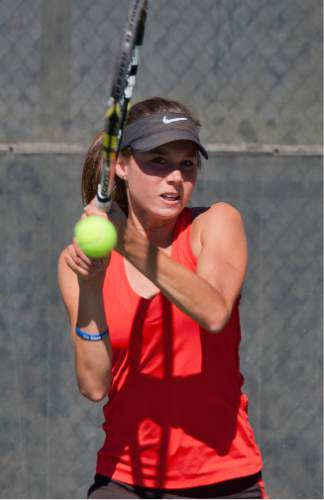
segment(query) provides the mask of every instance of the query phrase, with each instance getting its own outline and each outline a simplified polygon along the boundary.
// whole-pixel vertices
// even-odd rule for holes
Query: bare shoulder
[[[224,238],[232,233],[244,233],[244,226],[242,217],[238,209],[229,203],[223,202],[218,202],[213,204],[208,208],[197,215],[193,222],[191,239],[193,250],[196,255],[199,255],[202,245],[206,240],[213,239],[215,240]]]
[[[205,224],[207,220],[209,222],[212,220],[220,222],[225,219],[240,220],[242,220],[241,214],[237,208],[230,204],[225,202],[218,202],[213,204],[208,208],[203,211],[199,212],[198,213],[194,220],[194,224],[199,226]]]

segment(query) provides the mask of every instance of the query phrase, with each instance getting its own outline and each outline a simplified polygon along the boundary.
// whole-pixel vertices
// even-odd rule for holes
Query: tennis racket
[[[132,96],[135,84],[139,58],[139,53],[143,40],[147,10],[148,0],[133,0],[129,11],[127,23],[123,33],[121,47],[113,78],[111,92],[106,111],[105,118],[102,152],[103,156],[103,164],[100,181],[98,187],[96,200],[98,208],[106,211],[110,211],[113,196],[115,172],[115,165],[117,160],[124,127]]]

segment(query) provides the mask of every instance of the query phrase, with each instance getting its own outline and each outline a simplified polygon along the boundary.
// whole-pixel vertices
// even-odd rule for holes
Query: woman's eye
[[[161,157],[156,157],[151,160],[151,161],[156,164],[163,165],[165,165],[167,163],[165,158]]]
[[[190,168],[193,168],[195,165],[196,164],[192,161],[190,160],[186,160],[188,161],[185,161],[182,163],[183,167],[188,168],[186,169]]]

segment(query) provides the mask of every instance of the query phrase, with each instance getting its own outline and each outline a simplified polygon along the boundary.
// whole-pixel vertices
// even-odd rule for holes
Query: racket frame
[[[107,104],[104,128],[102,150],[103,161],[101,174],[97,192],[96,203],[98,208],[109,212],[113,197],[114,187],[115,167],[119,152],[124,126],[126,121],[135,84],[138,65],[140,48],[143,42],[148,0],[133,0],[129,11],[127,23],[123,33],[122,41],[120,51],[115,70],[111,88],[111,94]]]

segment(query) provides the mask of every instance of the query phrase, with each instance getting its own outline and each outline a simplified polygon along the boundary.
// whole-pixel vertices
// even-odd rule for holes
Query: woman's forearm
[[[124,243],[121,253],[140,271],[156,285],[170,301],[200,324],[205,329],[212,332],[220,331],[225,325],[230,315],[229,311],[223,297],[212,285],[195,273],[181,265],[172,259],[163,251],[132,231],[125,235]]]
[[[99,401],[103,399],[109,390],[111,382],[111,348],[109,336],[102,340],[98,341],[88,341],[81,338],[72,331],[74,347],[76,374],[79,387],[82,394],[93,401]],[[80,291],[79,298],[79,302],[76,325],[83,331],[90,334],[102,333],[107,329],[102,298],[102,282],[94,282],[83,280],[79,280]]]

